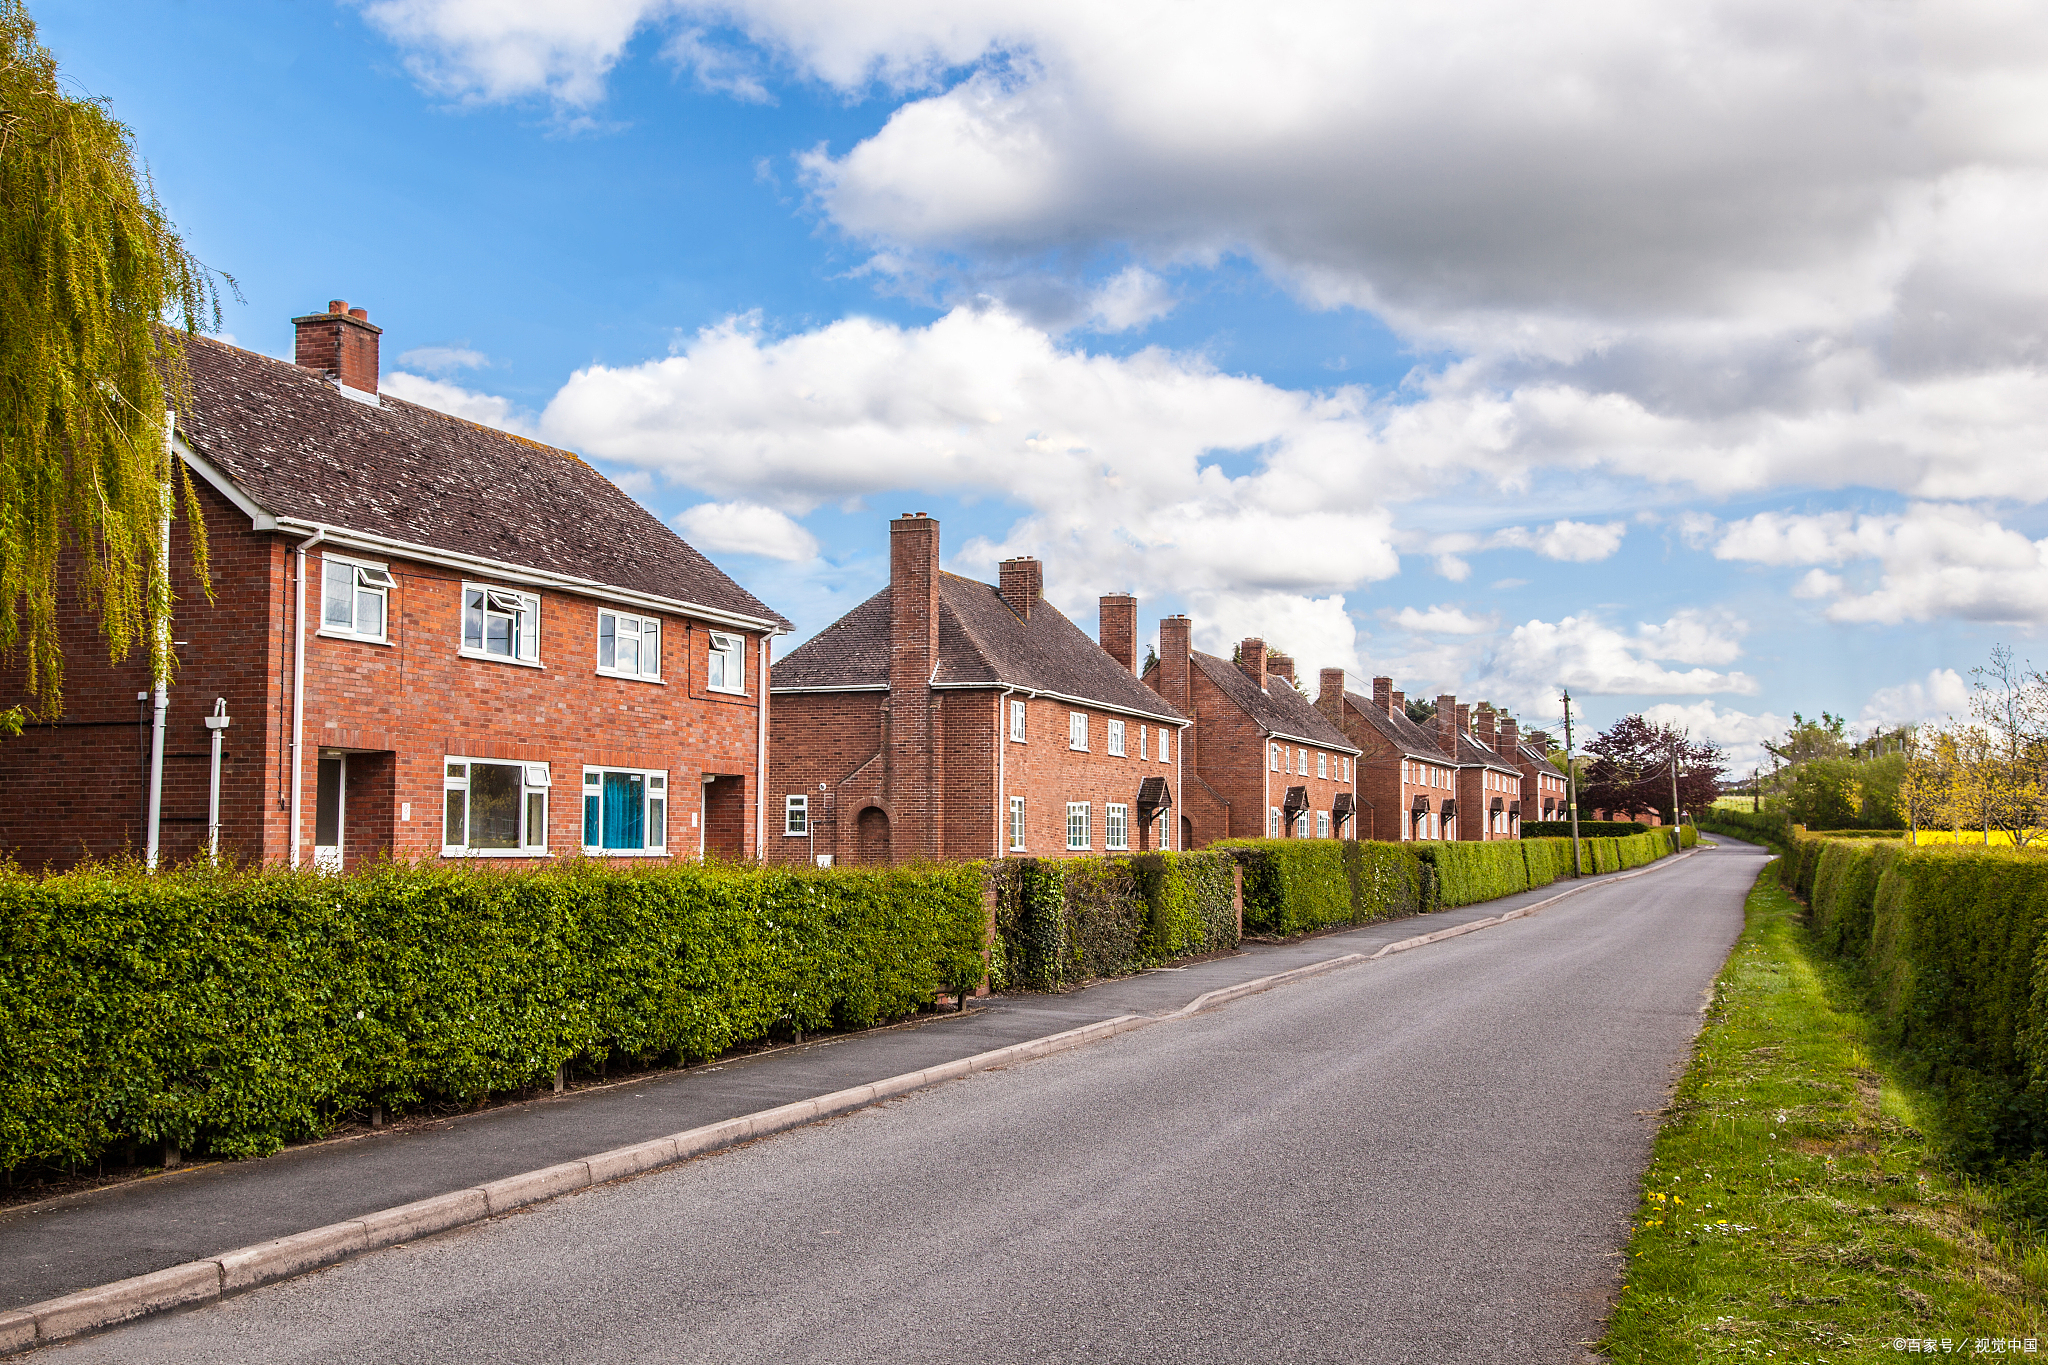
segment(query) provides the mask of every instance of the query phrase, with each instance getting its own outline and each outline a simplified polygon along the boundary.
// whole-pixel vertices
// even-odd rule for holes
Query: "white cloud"
[[[1285,593],[1196,592],[1188,595],[1195,647],[1227,658],[1235,644],[1252,636],[1265,640],[1269,648],[1288,654],[1295,662],[1297,679],[1311,696],[1315,693],[1317,672],[1326,666],[1357,670],[1357,630],[1341,595],[1317,599]]]
[[[1889,624],[1947,618],[2030,625],[2048,622],[2048,538],[2035,542],[1976,509],[1952,504],[1915,503],[1899,514],[1872,515],[1841,512],[1814,514],[1763,513],[1728,525],[1714,552],[1718,558],[1781,566],[1873,562],[1878,570],[1877,583],[1866,592],[1852,591],[1844,577],[1814,569],[1794,587],[1794,596],[1832,599],[1826,613],[1834,621]]]
[[[1687,609],[1677,613],[1662,624],[1640,623],[1637,629],[1637,637],[1647,657],[1684,663],[1723,665],[1733,662],[1741,656],[1740,638],[1746,631],[1746,626],[1726,613],[1708,613]]]
[[[1969,686],[1954,669],[1937,668],[1930,671],[1924,678],[1877,690],[1859,712],[1858,725],[1867,730],[1934,721],[1968,714]]]
[[[787,515],[772,508],[748,502],[717,502],[695,505],[673,518],[680,532],[699,549],[714,553],[746,554],[793,562],[815,559],[820,547],[814,536]]]
[[[1612,556],[1619,548],[1628,528],[1625,520],[1596,524],[1561,520],[1532,532],[1520,526],[1503,529],[1492,537],[1492,543],[1503,547],[1529,549],[1547,558],[1570,562],[1596,562]]]
[[[469,102],[488,102],[541,94],[576,109],[602,98],[606,77],[636,30],[651,16],[669,7],[660,0],[404,0],[375,0],[363,7],[366,18],[408,53],[407,66],[430,89]]]
[[[1677,619],[1628,634],[1589,616],[1567,616],[1555,622],[1531,619],[1489,645],[1489,654],[1474,661],[1467,685],[1470,690],[1518,706],[1540,708],[1553,704],[1560,684],[1582,695],[1657,695],[1721,693],[1749,694],[1758,690],[1754,679],[1742,672],[1725,672],[1706,667],[1666,668],[1663,659],[1682,664],[1692,660],[1678,655],[1734,655],[1708,646],[1711,635],[1697,621]]]
[[[466,347],[448,346],[428,346],[407,350],[397,358],[400,365],[430,374],[443,375],[461,370],[489,367],[490,361],[485,354]]]
[[[1708,740],[1721,746],[1728,763],[1728,780],[1747,780],[1747,769],[1757,765],[1768,766],[1768,757],[1762,746],[1766,741],[1775,740],[1791,727],[1789,718],[1766,712],[1752,715],[1738,710],[1720,708],[1711,698],[1688,704],[1660,703],[1644,708],[1641,714],[1653,724],[1678,728],[1695,740]]]
[[[508,399],[466,389],[449,382],[395,370],[380,379],[380,390],[401,399],[441,411],[468,421],[525,436],[536,435],[530,415],[521,411]]]
[[[1413,607],[1404,607],[1390,617],[1392,623],[1400,629],[1420,633],[1462,635],[1482,634],[1494,628],[1497,623],[1489,619],[1476,618],[1455,607],[1444,605],[1436,605],[1420,612]]]
[[[1170,313],[1175,305],[1173,294],[1162,279],[1140,266],[1130,266],[1100,286],[1091,296],[1088,306],[1089,322],[1099,331],[1116,332],[1140,328]]]

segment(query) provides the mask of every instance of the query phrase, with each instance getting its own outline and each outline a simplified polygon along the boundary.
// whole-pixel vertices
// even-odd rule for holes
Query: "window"
[[[1309,757],[1307,749],[1300,749],[1298,753],[1298,772],[1305,777],[1308,772]]]
[[[745,673],[744,638],[711,631],[707,657],[706,685],[709,690],[741,694],[745,693]]]
[[[1280,772],[1280,745],[1269,745],[1269,767],[1272,772]]]
[[[1169,741],[1170,731],[1163,728],[1158,733],[1158,760],[1163,763],[1170,762],[1169,751]]]
[[[1328,775],[1328,754],[1319,752],[1316,756],[1316,774],[1319,779],[1326,779]]]
[[[462,592],[464,601],[462,654],[477,657],[492,657],[537,665],[540,607],[539,596],[519,591],[464,583]]]
[[[1105,808],[1105,850],[1127,850],[1129,846],[1129,807],[1122,804],[1108,804]]]
[[[1294,837],[1298,839],[1308,839],[1310,829],[1310,819],[1307,811],[1303,811],[1294,820]]]
[[[1140,750],[1139,757],[1143,760],[1149,760],[1150,756],[1149,741],[1149,730],[1147,726],[1141,724],[1139,728],[1140,736]]]
[[[444,765],[444,856],[480,855],[505,856],[545,853],[547,844],[547,811],[550,777],[547,763],[486,762],[450,756]]]
[[[587,852],[616,854],[659,853],[665,849],[666,771],[657,770],[622,770],[585,767],[583,774],[583,846]]]
[[[1107,738],[1106,745],[1107,753],[1112,756],[1126,756],[1125,739],[1126,735],[1126,722],[1120,719],[1108,719],[1107,724]]]
[[[323,604],[320,633],[324,635],[343,636],[380,643],[385,641],[389,592],[395,585],[385,566],[324,556],[323,561]]]
[[[1080,712],[1070,712],[1070,750],[1084,751],[1088,750],[1089,726],[1087,714]]]
[[[1276,808],[1269,808],[1268,838],[1278,838],[1280,834],[1280,811]]]
[[[790,794],[785,796],[785,836],[804,836],[809,833],[808,810],[808,796],[804,794]],[[586,775],[586,786],[590,784]]]
[[[1317,837],[1326,839],[1331,837],[1331,816],[1329,811],[1318,811],[1316,817]]]
[[[1010,847],[1012,851],[1022,851],[1026,848],[1025,837],[1025,799],[1020,796],[1012,796],[1009,801]]]
[[[656,679],[660,677],[660,622],[656,619],[604,610],[599,613],[597,670],[601,673],[617,676]]]
[[[1021,743],[1026,742],[1026,702],[1014,699],[1009,702],[1009,740]]]
[[[1283,768],[1286,773],[1292,774],[1294,770],[1293,759],[1293,751],[1291,746],[1283,746]]]
[[[1070,850],[1088,850],[1092,847],[1091,808],[1087,802],[1068,802],[1066,808],[1067,840],[1066,847]]]

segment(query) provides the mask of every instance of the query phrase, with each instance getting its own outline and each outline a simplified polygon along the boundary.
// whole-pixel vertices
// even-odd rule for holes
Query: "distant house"
[[[1191,649],[1189,618],[1179,615],[1161,620],[1158,659],[1145,672],[1145,681],[1178,710],[1193,717],[1181,808],[1181,845],[1197,849],[1227,838],[1358,838],[1356,770],[1357,746],[1322,714],[1296,686],[1292,659],[1269,653],[1262,639],[1246,639],[1238,648],[1235,662]]]
[[[1438,697],[1438,716],[1440,742],[1452,737],[1445,733],[1446,716],[1455,717],[1455,741],[1460,763],[1458,774],[1460,802],[1458,837],[1468,840],[1489,841],[1520,837],[1522,773],[1511,757],[1512,750],[1500,750],[1499,714],[1490,707],[1481,707],[1475,715],[1471,707],[1456,702],[1455,697]]]
[[[379,328],[339,301],[296,320],[296,364],[200,338],[186,344],[194,401],[177,419],[176,449],[194,476],[210,539],[215,605],[191,576],[183,523],[173,553],[178,668],[167,719],[160,820],[165,857],[184,857],[208,845],[212,733],[221,732],[220,849],[254,859],[352,868],[377,855],[533,860],[580,852],[616,857],[753,856],[763,831],[769,640],[789,625],[577,456],[379,393]],[[88,619],[75,612],[66,623],[66,713],[0,747],[0,845],[26,865],[57,865],[143,846],[151,764],[147,665],[142,651],[111,667]],[[0,680],[0,697],[24,693],[18,668]]]
[[[1118,593],[1100,599],[1100,643],[1090,639],[1042,596],[1043,566],[1032,557],[1003,561],[997,586],[940,570],[940,523],[919,512],[890,522],[890,584],[777,664],[771,716],[772,785],[780,810],[766,853],[777,861],[825,860],[871,864],[918,860],[1074,856],[1180,847],[1169,815],[1182,783],[1183,714],[1140,683],[1134,673],[1136,599]]]
[[[1516,732],[1513,722],[1509,720],[1506,731],[1506,752],[1512,753],[1522,776],[1522,796],[1525,818],[1542,821],[1568,820],[1569,790],[1567,778],[1549,759],[1545,752],[1521,738]]]
[[[1360,837],[1394,842],[1458,838],[1459,761],[1442,748],[1437,730],[1417,724],[1407,715],[1405,694],[1393,689],[1391,677],[1374,677],[1371,698],[1346,690],[1343,670],[1327,669],[1320,673],[1317,708],[1360,749],[1358,788],[1363,809]]]

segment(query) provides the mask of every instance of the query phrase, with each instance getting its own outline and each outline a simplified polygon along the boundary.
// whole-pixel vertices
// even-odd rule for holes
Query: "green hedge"
[[[1780,846],[1789,838],[1788,825],[1781,811],[1748,812],[1717,806],[1699,814],[1700,827],[1710,833],[1726,833],[1738,838]]]
[[[1494,899],[1530,888],[1528,857],[1520,845],[1528,841],[1499,841],[1443,841],[1413,844],[1419,856],[1433,864],[1437,871],[1439,905],[1453,907]],[[1568,847],[1565,866],[1569,867]]]
[[[996,933],[991,953],[990,982],[998,989],[1058,990],[1090,978],[1125,974],[1177,958],[1235,946],[1238,938],[1231,860],[1225,855],[1204,851],[1058,860],[1004,859],[985,865],[996,899]]]
[[[167,1143],[224,1157],[252,1156],[324,1131],[348,1111],[441,1098],[470,1099],[536,1084],[571,1060],[706,1058],[775,1030],[864,1025],[913,1012],[942,992],[973,988],[983,975],[982,869],[973,865],[893,870],[791,870],[687,864],[626,872],[590,863],[541,872],[402,862],[345,876],[187,867],[152,876],[132,867],[89,867],[43,879],[0,867],[0,1165],[89,1160],[115,1143]]]
[[[1582,819],[1579,823],[1580,838],[1635,835],[1649,830],[1651,826],[1640,822],[1595,820]],[[1526,838],[1569,838],[1573,832],[1569,821],[1525,821],[1521,825],[1522,836]]]
[[[1431,872],[1413,851],[1426,845],[1348,840],[1226,840],[1211,847],[1235,859],[1243,869],[1244,922],[1247,932],[1289,936],[1336,924],[1360,924],[1418,913],[1434,907]]]

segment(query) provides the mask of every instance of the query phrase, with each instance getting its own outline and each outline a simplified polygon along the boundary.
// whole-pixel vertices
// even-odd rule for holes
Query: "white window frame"
[[[461,585],[462,594],[458,653],[461,657],[540,668],[541,600],[537,593],[483,582],[464,581]],[[514,650],[508,655],[488,649],[491,617],[511,617]],[[477,645],[471,645],[470,614],[473,609],[479,611]],[[473,608],[471,597],[478,594],[482,605]]]
[[[443,840],[441,850],[442,857],[549,857],[548,837],[551,778],[549,763],[518,760],[476,759],[453,753],[443,758]],[[519,769],[519,784],[515,798],[516,828],[513,846],[473,846],[469,842],[474,805],[472,787],[473,770],[478,767]],[[460,843],[450,839],[450,818],[455,809],[449,798],[459,795],[463,829]]]
[[[593,765],[584,765],[578,812],[578,839],[586,855],[605,857],[667,857],[666,820],[673,797],[666,770]],[[643,844],[636,848],[612,848],[602,846],[602,803],[603,777],[614,774],[640,777],[642,781],[642,818]],[[588,830],[588,802],[595,793],[600,801],[599,844],[582,842]],[[645,843],[649,836],[660,839],[659,843]]]
[[[1106,752],[1111,756],[1126,757],[1126,722],[1121,719],[1112,718],[1107,720]]]
[[[324,552],[321,556],[321,612],[318,636],[389,645],[390,596],[396,585],[387,564]],[[331,577],[335,570],[342,570],[349,581],[347,597],[348,619],[346,623],[329,621]],[[380,627],[375,633],[360,629],[361,599],[366,596],[376,597],[380,607]]]
[[[1294,838],[1306,840],[1310,837],[1310,820],[1308,811],[1304,810],[1294,819]]]
[[[1267,836],[1270,840],[1280,838],[1281,814],[1278,808],[1269,808],[1269,818]]]
[[[1283,771],[1289,775],[1293,775],[1294,769],[1293,746],[1282,746],[1283,762]]]
[[[1071,851],[1090,851],[1092,847],[1092,808],[1089,802],[1067,802],[1066,807],[1066,850]]]
[[[1009,801],[1009,822],[1010,838],[1009,847],[1011,852],[1023,852],[1026,848],[1026,831],[1025,798],[1021,796],[1010,796]]]
[[[1085,752],[1089,750],[1089,719],[1086,713],[1079,711],[1070,711],[1069,720],[1069,750]]]
[[[596,670],[599,675],[657,683],[661,682],[662,623],[658,618],[601,607],[598,614],[598,630],[595,644]],[[636,642],[637,670],[623,670],[616,665],[617,641],[626,635],[624,628],[630,622]],[[614,651],[614,664],[605,663],[606,625],[611,622]]]
[[[706,649],[706,690],[731,695],[746,695],[746,642],[745,637],[711,630]],[[721,682],[712,682],[713,670],[712,660],[715,656],[723,658]]]
[[[807,794],[787,794],[785,798],[784,817],[784,837],[806,837],[810,834]]]
[[[1021,699],[1012,699],[1009,703],[1009,717],[1008,738],[1011,742],[1022,743],[1027,742],[1027,719],[1026,702]]]
[[[1316,811],[1316,818],[1317,838],[1327,839],[1331,837],[1331,814],[1327,811]]]
[[[1308,751],[1304,748],[1298,750],[1298,770],[1300,775],[1307,776],[1308,772]]]
[[[1328,780],[1328,761],[1330,756],[1326,753],[1319,751],[1316,755],[1316,775],[1319,780]]]
[[[1126,851],[1130,848],[1129,835],[1130,825],[1128,804],[1110,803],[1105,805],[1105,851]]]
[[[1159,727],[1158,732],[1158,761],[1162,763],[1171,763],[1169,752],[1169,738],[1174,732],[1165,727]]]
[[[1149,761],[1151,756],[1150,749],[1150,727],[1144,724],[1139,725],[1139,756],[1142,761]]]
[[[1276,743],[1269,743],[1269,770],[1276,773],[1280,771],[1280,746]]]

